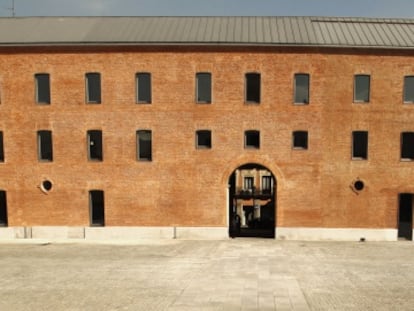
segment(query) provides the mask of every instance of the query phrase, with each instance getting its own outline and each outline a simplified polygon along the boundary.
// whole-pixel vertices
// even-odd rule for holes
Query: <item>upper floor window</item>
[[[211,131],[209,130],[199,130],[197,131],[196,132],[196,148],[199,149],[209,149],[212,147],[211,136]]]
[[[96,104],[100,104],[101,102],[101,77],[100,73],[87,73],[85,77],[86,77],[86,102],[89,103]]]
[[[404,78],[404,103],[414,103],[414,76],[407,76],[405,77]]]
[[[3,133],[4,132],[0,131],[0,162],[4,162],[4,150],[3,137]]]
[[[368,157],[368,132],[366,131],[353,131],[352,134],[352,159],[366,160]]]
[[[211,103],[212,83],[211,74],[209,73],[197,73],[196,76],[196,93],[197,103]]]
[[[41,161],[49,161],[49,162],[53,161],[53,153],[52,136],[52,132],[49,130],[41,130],[37,132],[38,150],[38,159]]]
[[[402,133],[401,134],[401,160],[410,160],[410,161],[414,160],[414,132],[404,132]]]
[[[245,76],[245,99],[246,103],[260,103],[261,83],[261,78],[259,73],[247,73]]]
[[[361,102],[366,103],[370,101],[370,76],[368,75],[355,75],[354,80],[354,102]]]
[[[308,149],[308,132],[306,131],[294,131],[293,134],[292,140],[293,145],[293,149]]]
[[[309,102],[309,83],[310,77],[309,79],[309,74],[295,74],[294,81],[294,103],[297,104],[308,104]]]
[[[248,176],[246,177],[244,177],[243,189],[246,190],[250,190],[251,192],[254,188],[254,177]]]
[[[148,104],[152,102],[152,95],[151,88],[152,90],[151,83],[151,74],[149,73],[137,73],[136,76],[136,81],[137,87],[136,85],[137,95],[137,103],[141,103]]]
[[[137,148],[137,160],[140,161],[152,161],[152,134],[151,130],[139,130],[136,132]]]
[[[88,132],[87,130],[88,151],[88,158],[89,160],[98,161],[103,161],[103,146],[102,131],[100,130],[89,130]]]
[[[260,147],[260,132],[256,130],[247,130],[249,131],[245,131],[245,148],[259,149]]]
[[[40,104],[44,104],[46,105],[50,104],[50,79],[49,74],[43,73],[39,74],[35,74],[35,95],[36,103]]]

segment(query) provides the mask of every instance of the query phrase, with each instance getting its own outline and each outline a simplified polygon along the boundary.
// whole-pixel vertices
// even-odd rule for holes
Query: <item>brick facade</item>
[[[0,164],[0,188],[7,191],[8,227],[53,226],[90,226],[89,190],[103,190],[105,194],[105,226],[228,227],[227,189],[229,178],[236,168],[247,163],[257,163],[269,169],[277,180],[275,227],[327,228],[396,229],[398,225],[398,193],[414,193],[414,163],[400,160],[400,132],[414,131],[414,106],[403,102],[403,76],[414,75],[413,51],[315,48],[204,47],[87,47],[25,48],[0,49],[0,129],[3,133],[5,162]],[[195,104],[195,77],[197,72],[210,72],[212,76],[212,104]],[[293,82],[295,73],[307,73],[310,77],[310,100],[308,105],[293,105]],[[85,104],[85,75],[89,72],[100,72],[102,87],[102,104]],[[261,104],[245,104],[244,75],[250,72],[261,73]],[[87,131],[93,129],[103,130],[103,162],[87,161]],[[152,86],[152,104],[136,104],[136,72],[151,72]],[[36,134],[38,130],[51,130],[53,137],[53,162],[38,162]],[[147,129],[152,130],[152,161],[136,161],[136,130]],[[51,105],[35,104],[35,73],[50,73]],[[364,130],[369,132],[367,160],[351,160],[352,131]],[[354,79],[355,74],[367,74],[371,76],[370,103],[353,103]],[[195,131],[208,128],[212,134],[212,149],[195,149]],[[244,135],[245,130],[260,130],[260,149],[244,149]],[[292,132],[297,130],[308,131],[308,150],[292,149]],[[49,179],[53,185],[49,192],[41,191],[41,182]],[[352,185],[357,179],[364,182],[364,189],[356,192]]]

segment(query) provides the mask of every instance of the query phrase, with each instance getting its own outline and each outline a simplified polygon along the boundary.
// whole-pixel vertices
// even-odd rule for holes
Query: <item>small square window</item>
[[[201,149],[209,149],[212,147],[211,136],[211,131],[209,130],[199,130],[197,131],[196,132],[196,148]]]
[[[87,103],[98,104],[102,103],[101,102],[101,77],[99,73],[87,73],[86,76],[86,99]]]
[[[404,79],[404,103],[414,103],[414,76],[406,76]]]
[[[309,74],[295,74],[294,83],[294,103],[297,104],[308,104],[309,102]]]
[[[88,148],[88,159],[94,161],[103,161],[103,148],[102,131],[100,130],[90,130],[87,132]]]
[[[414,159],[414,132],[404,132],[402,133],[401,134],[401,160],[406,160],[413,161]]]
[[[353,138],[352,147],[352,159],[361,160],[366,160],[368,157],[368,132],[366,131],[353,131],[352,134],[352,140]]]
[[[49,74],[36,74],[35,76],[36,88],[36,92],[35,96],[37,104],[42,104],[46,105],[50,104],[50,81]]]
[[[247,73],[245,76],[245,89],[246,87],[245,95],[245,99],[246,103],[260,103],[261,83],[261,78],[259,73]]]
[[[147,104],[151,103],[151,74],[149,73],[137,73],[136,77],[137,89],[137,103],[140,103]]]
[[[49,162],[53,161],[53,151],[52,136],[52,132],[48,130],[41,130],[37,132],[38,148],[38,159],[41,161],[49,161]]]
[[[152,161],[152,134],[151,130],[139,130],[136,132],[137,148],[137,160],[140,161]]]
[[[260,132],[256,130],[248,130],[250,131],[245,131],[245,148],[259,149],[260,147]]]
[[[354,80],[354,102],[359,102],[366,103],[370,101],[370,76],[368,75],[355,75]]]
[[[293,134],[293,148],[296,149],[308,149],[308,132],[306,131],[294,131]]]
[[[197,73],[196,76],[196,93],[197,103],[211,103],[211,93],[212,89],[211,84],[211,74],[209,73]]]

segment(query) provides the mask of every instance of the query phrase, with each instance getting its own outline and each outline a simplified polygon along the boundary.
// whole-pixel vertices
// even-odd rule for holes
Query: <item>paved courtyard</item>
[[[170,311],[181,310],[355,310],[414,310],[414,242],[299,242],[241,238],[221,241],[149,240],[132,243],[80,243],[0,242],[0,310],[166,310]]]

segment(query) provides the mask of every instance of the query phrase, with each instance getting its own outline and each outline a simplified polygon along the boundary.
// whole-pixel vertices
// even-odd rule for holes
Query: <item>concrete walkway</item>
[[[0,242],[0,310],[166,310],[170,311],[217,310],[229,311],[238,310],[414,310],[414,242],[299,242],[241,238],[222,241],[194,241],[172,240],[140,241],[133,244],[123,243],[102,244],[86,242],[81,243],[5,242]]]

